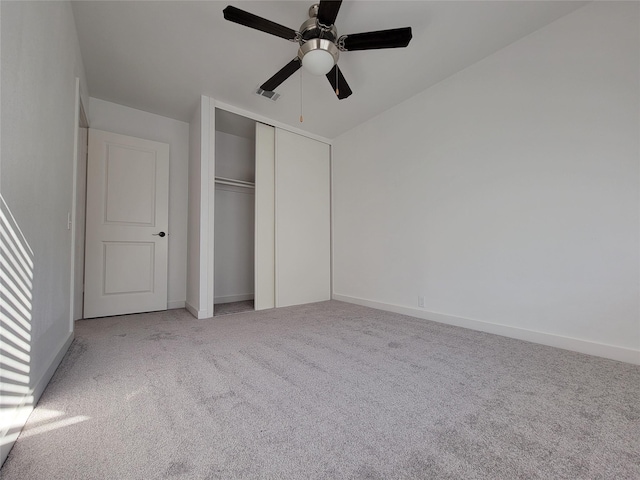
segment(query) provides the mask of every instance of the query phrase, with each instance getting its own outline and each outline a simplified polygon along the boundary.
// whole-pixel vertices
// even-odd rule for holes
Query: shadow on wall
[[[33,389],[30,384],[32,302],[34,254],[1,195],[0,197],[0,376],[0,465],[6,456],[33,407]]]
[[[31,356],[32,302],[34,263],[34,254],[3,198],[0,195],[0,442],[0,468],[19,435],[25,438],[78,423],[90,419],[85,416],[75,416],[71,417],[60,411],[41,409],[37,418],[33,420],[28,428],[22,429],[35,406],[34,390],[35,386],[31,373]]]

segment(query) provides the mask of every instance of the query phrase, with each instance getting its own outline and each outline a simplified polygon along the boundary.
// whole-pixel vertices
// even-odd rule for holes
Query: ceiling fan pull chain
[[[303,73],[303,69],[300,69],[300,120],[299,118],[300,123],[303,123]]]
[[[338,97],[339,95],[338,78],[338,69],[336,64],[335,68],[336,74],[336,87],[335,92]]]

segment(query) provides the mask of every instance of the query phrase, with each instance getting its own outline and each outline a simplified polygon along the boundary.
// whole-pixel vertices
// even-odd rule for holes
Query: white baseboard
[[[74,332],[70,332],[68,336],[63,342],[51,360],[48,367],[37,382],[35,382],[33,390],[30,394],[25,395],[20,405],[15,408],[13,415],[8,414],[3,418],[10,419],[6,425],[1,425],[0,440],[0,467],[2,466],[28,418],[31,413],[37,404],[42,394],[65,355],[74,338]]]
[[[74,332],[70,332],[68,337],[62,344],[58,351],[53,358],[48,369],[45,372],[35,386],[33,395],[35,400],[34,405],[38,402],[41,396],[52,377],[65,355],[75,337]]]
[[[185,308],[186,302],[184,301],[173,301],[167,303],[167,308],[168,310],[173,309],[181,309]]]
[[[219,304],[235,302],[250,300],[254,300],[254,293],[249,293],[245,294],[225,296],[214,297],[214,304]]]
[[[577,352],[633,364],[640,365],[640,350],[636,350],[563,336],[535,331],[455,316],[408,307],[374,301],[338,294],[333,294],[332,299],[337,300],[410,316],[437,322],[489,333]]]
[[[190,313],[197,319],[201,319],[210,317],[210,316],[206,310],[199,310],[187,302],[185,302],[185,306],[186,310]]]

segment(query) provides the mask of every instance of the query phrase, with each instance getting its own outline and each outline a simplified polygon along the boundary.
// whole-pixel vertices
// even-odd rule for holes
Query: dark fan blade
[[[282,83],[287,79],[301,67],[301,63],[298,57],[296,57],[268,80],[263,84],[261,85],[260,89],[267,91],[273,91]]]
[[[344,48],[348,51],[376,49],[393,48],[406,47],[412,38],[411,26],[402,28],[354,34],[346,35],[340,38],[344,40]]]
[[[345,78],[337,65],[336,64],[333,68],[326,76],[333,88],[335,93],[337,89],[337,93],[338,99],[344,99],[348,97],[352,94],[352,91],[347,83]]]
[[[223,10],[224,18],[227,20],[277,36],[289,40],[294,40],[296,36],[296,31],[284,26],[229,5]]]
[[[319,4],[317,18],[318,22],[326,26],[330,26],[334,24],[335,21],[342,2],[342,0],[337,1],[333,0],[321,0]]]

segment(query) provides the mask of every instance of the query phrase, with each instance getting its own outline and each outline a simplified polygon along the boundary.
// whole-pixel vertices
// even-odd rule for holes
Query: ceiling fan
[[[411,27],[400,28],[339,36],[334,24],[342,1],[321,0],[318,4],[312,5],[309,10],[309,19],[304,22],[297,31],[263,18],[230,5],[223,10],[224,19],[280,37],[299,44],[297,56],[262,85],[259,89],[271,93],[281,84],[301,67],[316,75],[325,75],[329,81],[339,99],[345,99],[353,93],[337,65],[340,51],[349,51],[407,47],[412,37]]]

